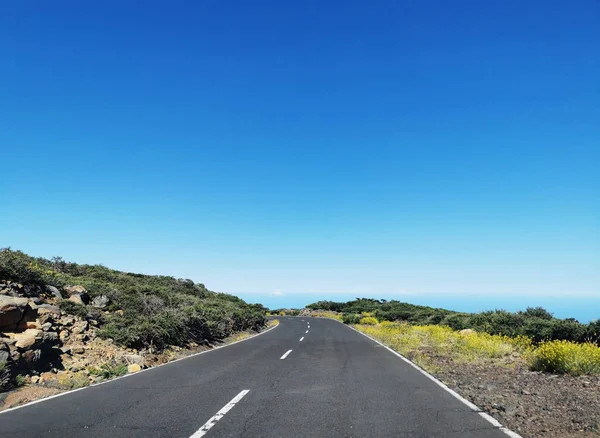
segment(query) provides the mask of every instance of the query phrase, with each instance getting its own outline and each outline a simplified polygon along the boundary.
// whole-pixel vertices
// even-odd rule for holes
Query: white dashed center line
[[[308,333],[309,331],[307,329],[305,333]]]
[[[285,359],[292,351],[293,350],[289,350],[279,359]]]
[[[301,337],[299,341],[301,341],[299,342],[303,341],[304,337]]]
[[[197,431],[189,438],[199,438],[205,435],[213,426],[247,394],[251,390],[243,390],[228,403],[212,417]]]

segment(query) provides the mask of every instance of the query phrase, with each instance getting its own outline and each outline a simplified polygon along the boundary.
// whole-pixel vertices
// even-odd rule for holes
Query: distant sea
[[[600,319],[600,297],[546,297],[534,296],[530,297],[498,296],[489,297],[467,295],[463,296],[451,295],[399,295],[381,294],[379,295],[368,295],[363,297],[392,300],[392,299],[413,304],[435,307],[464,312],[478,312],[487,310],[502,309],[513,312],[526,309],[528,307],[543,307],[558,318],[574,318],[583,323],[589,322],[596,319]],[[340,294],[300,294],[302,293],[278,295],[243,293],[233,293],[249,302],[262,304],[269,308],[302,308],[311,303],[322,300],[337,301],[348,301],[358,297],[356,295]]]

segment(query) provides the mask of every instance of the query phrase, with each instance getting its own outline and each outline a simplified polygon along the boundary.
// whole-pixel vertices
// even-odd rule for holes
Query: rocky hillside
[[[260,329],[265,323],[265,309],[258,305],[249,305],[237,297],[208,291],[203,285],[170,277],[126,273],[109,269],[102,266],[80,265],[57,259],[50,260],[31,257],[21,252],[3,248],[0,252],[0,393],[30,383],[50,388],[68,389],[140,369],[153,363],[164,361],[177,350],[209,346],[237,332]]]

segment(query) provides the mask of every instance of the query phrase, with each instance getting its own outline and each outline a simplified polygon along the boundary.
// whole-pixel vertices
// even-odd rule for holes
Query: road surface
[[[316,318],[281,317],[279,326],[252,339],[103,384],[88,388],[0,414],[0,437],[182,437],[416,437],[507,438],[503,432],[441,387],[382,346],[336,321]]]

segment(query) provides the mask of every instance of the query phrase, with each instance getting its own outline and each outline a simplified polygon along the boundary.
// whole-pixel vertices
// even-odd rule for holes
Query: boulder
[[[459,331],[459,334],[463,336],[468,336],[476,333],[476,331],[472,329],[464,329]]]
[[[65,292],[69,297],[74,294],[87,294],[87,290],[82,286],[80,285],[76,285],[78,286],[68,286],[64,288]]]
[[[23,332],[14,334],[14,338],[18,341],[15,343],[15,347],[22,349],[28,349],[36,343],[37,338],[41,339],[42,331],[35,329],[28,329]]]
[[[59,307],[47,304],[42,304],[38,306],[38,314],[41,315],[46,315],[48,314],[57,317],[61,315],[61,311]]]
[[[86,301],[89,302],[89,296],[88,298],[86,293],[86,295],[78,294],[72,294],[68,299],[68,300],[80,305],[85,305],[86,303]],[[84,297],[87,297],[87,300],[85,300]]]
[[[10,357],[10,351],[2,350],[0,350],[0,364],[7,361]]]
[[[23,321],[26,315],[30,314],[28,320],[34,320],[36,318],[30,319],[34,312],[30,305],[30,301],[26,298],[15,297],[0,295],[0,328],[5,327],[13,326]]]
[[[128,373],[133,373],[137,372],[141,370],[141,366],[137,364],[133,363],[135,364],[132,364],[128,365],[127,370],[128,368]]]
[[[145,359],[143,356],[135,354],[127,354],[123,356],[123,359],[129,364],[136,364],[140,366],[141,367],[145,367]]]
[[[55,287],[51,285],[46,285],[45,288],[46,293],[50,294],[59,299],[59,300],[63,298],[63,297],[60,291]]]
[[[110,300],[109,299],[106,295],[101,295],[96,297],[92,300],[91,305],[96,308],[104,308],[108,305]]]

